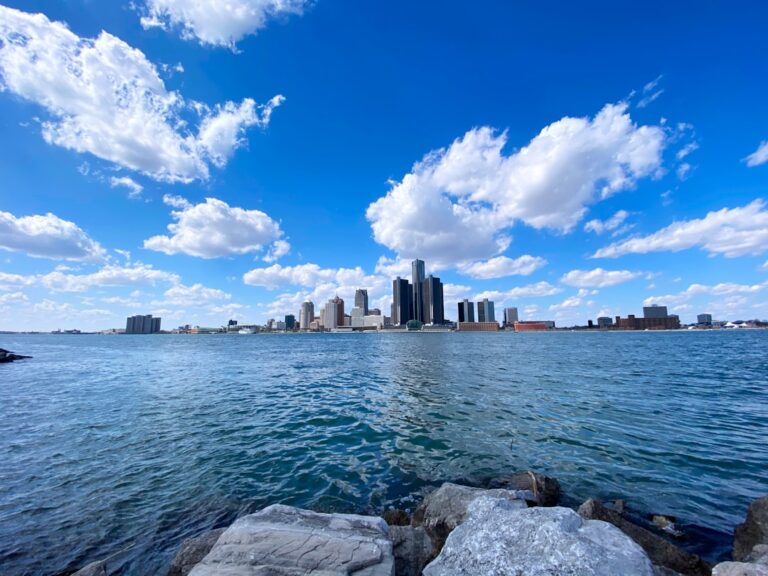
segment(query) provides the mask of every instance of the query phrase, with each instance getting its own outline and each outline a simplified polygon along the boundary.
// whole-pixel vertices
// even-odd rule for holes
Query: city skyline
[[[721,320],[768,318],[768,118],[760,112],[768,79],[756,73],[765,42],[758,19],[717,2],[695,11],[654,1],[632,16],[638,26],[627,29],[625,12],[563,4],[555,14],[536,6],[491,5],[469,11],[430,3],[346,6],[326,0],[292,3],[293,9],[244,22],[225,12],[216,29],[168,11],[150,18],[150,1],[108,3],[0,0],[0,155],[0,330],[104,329],[125,326],[125,318],[143,313],[162,317],[165,325],[220,325],[230,318],[259,323],[299,312],[307,298],[319,308],[337,295],[351,308],[358,288],[367,290],[368,305],[389,315],[394,277],[411,277],[414,258],[426,262],[420,276],[442,279],[445,319],[457,320],[458,302],[493,300],[497,322],[505,308],[517,307],[520,319],[551,319],[561,325],[581,325],[601,317],[642,315],[643,307],[659,303],[688,324],[704,313]]]

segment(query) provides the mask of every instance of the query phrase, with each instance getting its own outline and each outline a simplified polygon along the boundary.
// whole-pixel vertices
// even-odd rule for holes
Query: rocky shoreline
[[[674,519],[656,515],[650,526],[643,526],[624,512],[622,501],[605,504],[591,498],[576,509],[560,506],[560,486],[557,480],[528,470],[487,481],[482,488],[447,482],[426,496],[412,515],[402,510],[387,510],[381,517],[346,514],[324,514],[282,505],[273,505],[238,519],[229,527],[210,531],[182,542],[169,568],[167,576],[481,576],[485,575],[536,576],[768,576],[768,496],[758,499],[749,508],[745,522],[737,527],[734,534],[733,560],[713,565],[676,545],[668,535],[674,534]],[[107,561],[95,562],[77,572],[75,576],[107,576]]]

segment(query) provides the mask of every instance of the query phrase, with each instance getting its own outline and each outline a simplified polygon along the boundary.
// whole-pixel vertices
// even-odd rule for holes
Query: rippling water
[[[0,366],[0,571],[3,575],[54,574],[133,546],[109,565],[122,574],[163,574],[180,540],[204,529],[228,524],[240,514],[277,502],[324,510],[380,512],[388,506],[414,507],[413,493],[442,480],[490,475],[529,467],[559,478],[570,499],[625,497],[635,509],[668,513],[712,531],[729,532],[742,518],[751,499],[768,492],[768,331],[649,333],[228,335],[214,336],[0,336],[0,347],[35,356],[33,360]]]

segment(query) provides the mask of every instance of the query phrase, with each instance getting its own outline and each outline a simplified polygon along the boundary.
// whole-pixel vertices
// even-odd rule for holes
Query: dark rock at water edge
[[[392,542],[395,561],[395,576],[419,576],[424,568],[433,558],[433,544],[425,530],[420,527],[389,525],[389,537]]]
[[[558,480],[533,471],[528,470],[512,473],[514,474],[491,478],[482,483],[484,488],[501,488],[509,490],[526,490],[531,492],[533,496],[532,503],[541,506],[557,506],[560,500],[561,492],[560,484]]]
[[[30,356],[18,355],[7,350],[0,348],[0,363],[8,363],[16,360],[27,359],[33,358]]]
[[[683,550],[670,542],[648,530],[631,522],[618,513],[603,506],[600,502],[590,499],[579,507],[578,512],[584,518],[604,521],[614,525],[630,537],[643,548],[654,564],[674,571],[687,576],[709,576],[712,570],[711,566],[699,557]]]
[[[183,541],[177,553],[172,561],[168,572],[168,576],[187,576],[194,566],[200,562],[211,550],[220,537],[226,529],[223,528],[209,531],[197,537],[187,539]]]
[[[411,517],[407,512],[397,509],[388,509],[382,515],[382,517],[389,526],[409,526],[411,523]]]
[[[90,564],[79,570],[72,575],[74,576],[107,576],[106,565],[105,561],[98,561]]]
[[[734,535],[734,541],[733,556],[734,560],[739,561],[745,560],[752,552],[753,548],[757,545],[768,544],[768,496],[765,496],[752,502],[748,510],[745,522],[736,527]]]

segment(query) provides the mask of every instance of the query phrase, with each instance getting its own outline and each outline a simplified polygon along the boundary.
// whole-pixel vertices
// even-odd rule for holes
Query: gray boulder
[[[515,491],[520,490],[529,491],[532,495],[532,501],[541,506],[554,506],[558,505],[561,492],[560,485],[557,479],[549,477],[533,471],[528,470],[516,472],[510,475],[506,475],[494,478],[486,483],[486,488],[501,488]]]
[[[768,566],[760,564],[737,562],[724,562],[715,566],[712,572],[712,576],[768,576]]]
[[[272,505],[257,513],[241,517],[221,535],[205,558],[190,571],[191,576],[394,576],[395,563],[387,524],[381,518],[341,514],[322,514],[282,505]]]
[[[516,508],[527,508],[525,500],[533,495],[527,491],[514,491],[503,489],[489,489],[475,488],[449,483],[445,483],[438,489],[429,494],[413,514],[412,526],[423,526],[432,540],[435,556],[439,553],[448,535],[466,519],[469,505],[480,496],[487,496],[504,499],[511,501]]]
[[[106,563],[103,561],[97,561],[89,564],[83,568],[74,573],[72,576],[107,576],[106,567]]]
[[[618,512],[608,509],[598,501],[591,499],[581,505],[578,510],[579,515],[587,519],[605,521],[617,527],[643,548],[654,564],[667,568],[687,576],[710,576],[712,567],[697,556],[685,551],[650,531],[627,520]]]
[[[744,523],[737,526],[734,533],[734,541],[733,556],[734,560],[739,561],[744,560],[752,551],[755,546],[761,544],[768,544],[768,496],[765,496],[752,502],[749,507],[746,519]]]
[[[423,576],[551,576],[562,575],[585,576],[654,576],[653,566],[641,548],[617,528],[605,522],[584,519],[570,509],[558,507],[545,508],[539,507],[521,509],[512,502],[498,498],[480,497],[470,504],[468,518],[450,534],[439,556],[424,569]]]
[[[389,529],[389,537],[392,542],[395,561],[395,576],[420,576],[424,567],[433,559],[433,545],[424,528],[407,526],[391,525]]]
[[[168,576],[187,576],[194,566],[198,564],[210,551],[219,538],[226,529],[222,528],[215,530],[211,530],[197,537],[184,540],[180,546],[169,568]]]

